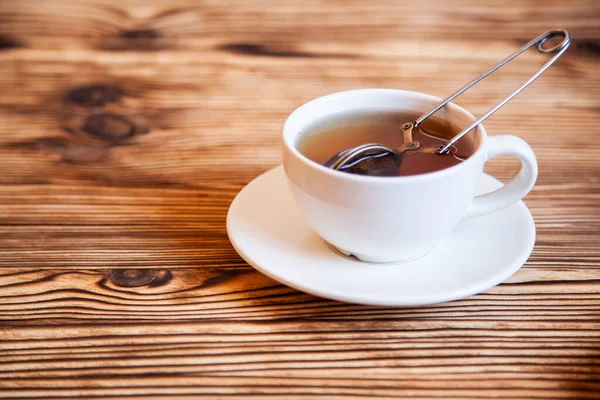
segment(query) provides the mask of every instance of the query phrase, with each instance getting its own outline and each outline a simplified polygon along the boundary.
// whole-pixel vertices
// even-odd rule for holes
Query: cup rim
[[[338,101],[346,97],[364,94],[399,95],[421,98],[438,104],[443,100],[435,96],[423,93],[398,89],[378,88],[367,88],[350,90],[333,93],[316,98],[305,103],[293,111],[286,119],[283,129],[283,143],[286,150],[304,164],[316,172],[322,173],[331,177],[351,181],[368,184],[391,184],[406,183],[411,181],[440,179],[462,168],[467,168],[470,164],[474,163],[480,154],[484,151],[487,134],[485,127],[481,124],[476,127],[481,139],[477,149],[469,158],[462,162],[453,166],[436,171],[415,175],[392,177],[367,176],[347,173],[331,169],[311,160],[300,152],[293,143],[299,132],[291,133],[291,125],[293,117],[307,108],[314,107],[327,102]],[[474,121],[476,117],[467,110],[451,101],[445,107],[462,114]]]

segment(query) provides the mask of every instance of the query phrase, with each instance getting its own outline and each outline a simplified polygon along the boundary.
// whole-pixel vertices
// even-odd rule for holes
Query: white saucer
[[[489,215],[462,221],[452,233],[450,238],[419,259],[399,264],[373,264],[362,262],[337,254],[308,227],[297,210],[287,183],[283,167],[279,166],[263,174],[247,185],[232,202],[227,219],[227,232],[236,251],[253,267],[270,277],[293,288],[322,297],[353,303],[392,306],[416,306],[460,299],[489,289],[513,275],[525,262],[531,253],[535,240],[535,226],[532,216],[523,201]],[[502,185],[498,180],[483,174],[478,185],[478,194],[488,192]]]

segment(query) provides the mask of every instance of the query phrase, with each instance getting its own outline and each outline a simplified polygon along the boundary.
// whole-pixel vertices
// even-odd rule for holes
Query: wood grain
[[[232,398],[282,399],[429,398],[591,399],[600,397],[600,135],[600,3],[593,1],[409,1],[188,1],[0,1],[0,398]],[[233,250],[225,232],[225,216],[232,198],[252,178],[281,162],[279,133],[286,116],[305,101],[330,92],[363,87],[394,87],[445,96],[539,33],[558,26],[571,30],[574,46],[539,80],[485,124],[492,134],[513,133],[530,142],[538,157],[541,175],[526,202],[537,224],[537,244],[527,264],[508,281],[484,293],[459,301],[417,308],[367,307],[325,300],[290,289],[251,269]],[[478,114],[514,88],[543,62],[543,57],[531,51],[459,99],[458,103]],[[497,159],[485,169],[506,182],[519,167],[512,159]]]

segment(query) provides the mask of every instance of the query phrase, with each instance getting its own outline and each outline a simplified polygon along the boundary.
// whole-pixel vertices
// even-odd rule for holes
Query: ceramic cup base
[[[340,256],[345,258],[351,260],[365,264],[375,264],[392,265],[396,265],[408,263],[414,261],[423,257],[429,253],[435,247],[432,247],[423,252],[413,256],[406,259],[398,260],[376,259],[357,255],[339,248],[326,241],[325,242],[332,251]]]

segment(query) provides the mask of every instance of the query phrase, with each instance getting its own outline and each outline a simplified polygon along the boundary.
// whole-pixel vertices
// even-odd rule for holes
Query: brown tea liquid
[[[421,115],[394,112],[382,113],[369,112],[358,114],[342,114],[316,122],[298,136],[296,148],[309,159],[323,165],[340,151],[368,143],[379,143],[393,149],[403,144],[403,137],[400,128],[405,122],[412,122]],[[475,147],[470,135],[466,135],[453,146],[448,154],[441,155],[437,154],[413,153],[404,157],[398,171],[399,176],[414,175],[437,171],[459,164],[474,153]],[[419,141],[422,147],[435,147],[446,143],[460,130],[444,121],[429,118],[413,131],[413,141]]]

